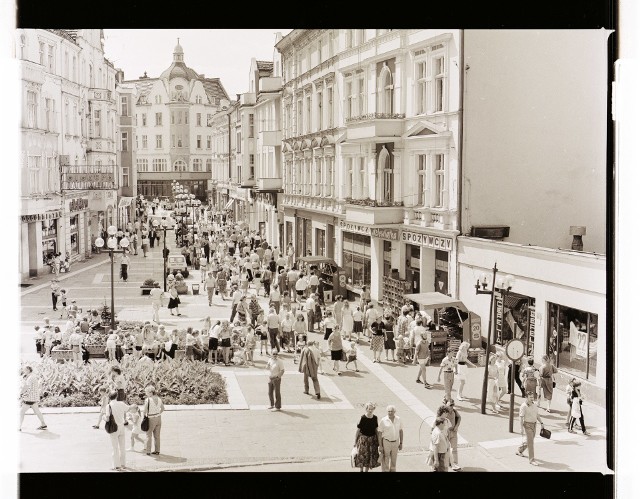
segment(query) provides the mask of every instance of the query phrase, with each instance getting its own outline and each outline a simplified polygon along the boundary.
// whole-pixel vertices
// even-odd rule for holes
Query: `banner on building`
[[[450,238],[402,230],[401,240],[403,243],[419,245],[430,248],[445,251],[451,252],[453,248],[453,239]]]

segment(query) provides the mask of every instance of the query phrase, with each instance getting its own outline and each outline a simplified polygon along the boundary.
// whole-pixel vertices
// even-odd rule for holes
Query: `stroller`
[[[294,336],[294,363],[297,363],[300,358],[302,349],[307,345],[307,333],[299,333]]]

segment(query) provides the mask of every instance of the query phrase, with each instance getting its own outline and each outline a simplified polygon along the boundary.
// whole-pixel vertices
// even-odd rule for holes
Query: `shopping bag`
[[[540,431],[540,435],[541,437],[546,439],[550,439],[551,433],[551,431],[543,427],[541,427]]]
[[[357,455],[357,448],[355,445],[352,449],[351,454],[351,467],[355,467],[355,459]]]

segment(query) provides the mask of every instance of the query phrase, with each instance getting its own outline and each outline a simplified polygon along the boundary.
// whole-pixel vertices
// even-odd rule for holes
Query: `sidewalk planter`
[[[200,284],[195,283],[193,284],[192,285],[192,294],[195,295],[199,295],[200,285]]]
[[[105,353],[106,345],[86,345],[85,347],[86,349],[89,353],[90,358],[103,358],[105,357]]]
[[[151,290],[152,289],[161,287],[159,286],[146,286],[142,285],[140,287],[142,291],[142,295],[149,295]]]
[[[175,285],[177,293],[180,295],[181,294],[188,294],[188,288],[187,284],[177,282]]]
[[[52,350],[51,353],[51,358],[56,361],[60,363],[65,363],[63,362],[69,361],[73,359],[73,354],[72,350]]]
[[[180,350],[176,350],[174,354],[174,359],[181,359],[185,357],[185,354],[186,350],[182,349]]]

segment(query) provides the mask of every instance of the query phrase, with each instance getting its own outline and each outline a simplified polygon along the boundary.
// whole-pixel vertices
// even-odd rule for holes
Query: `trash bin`
[[[194,283],[193,285],[192,283],[192,294],[194,295],[198,295],[199,293],[200,284],[198,284]]]
[[[323,294],[323,298],[325,303],[329,303],[332,302],[332,291],[330,290],[328,291],[324,291]]]

